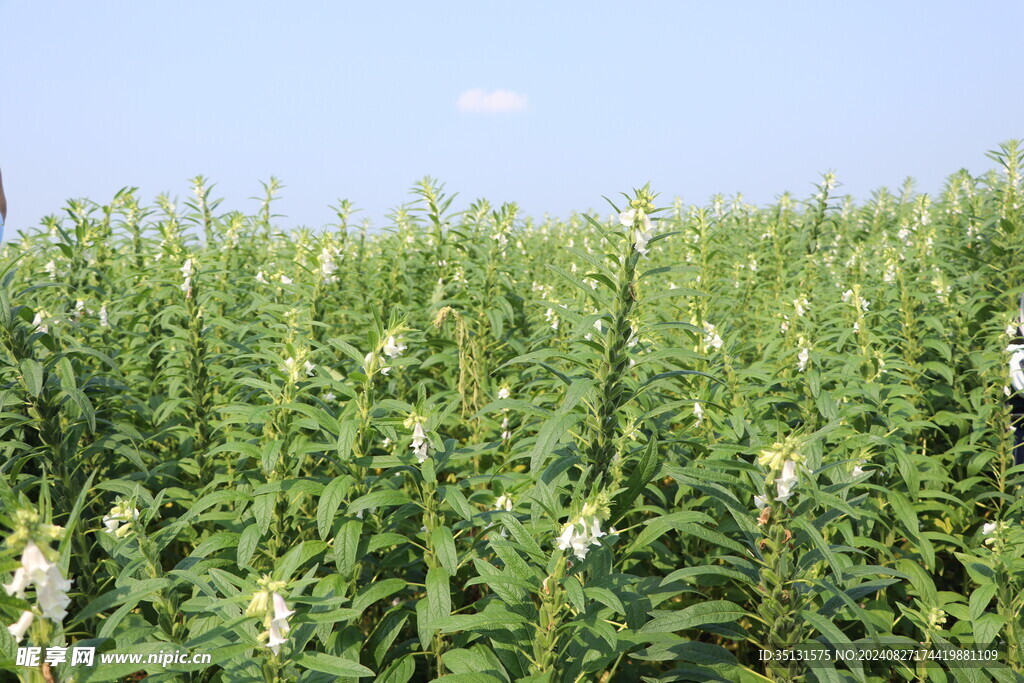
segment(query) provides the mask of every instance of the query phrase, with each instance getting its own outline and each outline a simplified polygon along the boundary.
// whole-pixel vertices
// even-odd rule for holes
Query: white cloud
[[[460,111],[476,113],[496,113],[521,111],[527,108],[527,96],[512,91],[501,89],[487,92],[479,88],[474,88],[462,92],[457,101],[457,106]]]

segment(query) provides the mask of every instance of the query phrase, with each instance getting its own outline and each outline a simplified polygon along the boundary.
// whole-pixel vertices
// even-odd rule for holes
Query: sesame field
[[[145,198],[129,187],[110,199],[77,200],[4,244],[0,256],[0,536],[0,679],[31,681],[329,682],[336,681],[511,683],[706,681],[1017,681],[1024,672],[1024,466],[1015,466],[1007,347],[1018,337],[1017,300],[1024,287],[1024,145],[1009,141],[990,154],[990,172],[957,172],[933,195],[906,186],[850,198],[832,174],[765,207],[721,195],[695,206],[672,198],[686,188],[631,188],[560,220],[525,216],[514,204],[465,199],[427,177],[383,225],[367,229],[351,202],[339,201],[332,227],[293,230],[274,210],[281,184],[271,178],[248,214],[223,211],[216,186],[198,176],[184,200]]]

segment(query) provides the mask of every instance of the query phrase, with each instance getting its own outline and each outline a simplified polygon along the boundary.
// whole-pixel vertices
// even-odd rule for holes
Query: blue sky
[[[509,3],[171,2],[31,3],[0,0],[0,161],[10,206],[6,237],[59,210],[68,196],[107,201],[120,186],[137,185],[147,201],[162,191],[189,197],[188,178],[200,173],[213,179],[226,208],[255,209],[259,182],[274,174],[287,185],[278,208],[282,227],[321,226],[334,218],[328,205],[348,197],[378,226],[389,209],[410,200],[409,187],[428,173],[459,193],[458,208],[478,197],[517,202],[532,216],[602,206],[601,198],[648,182],[664,196],[702,204],[714,193],[740,193],[763,204],[787,189],[806,196],[823,171],[836,170],[844,191],[863,197],[881,185],[896,187],[910,174],[924,191],[937,191],[947,175],[964,166],[977,174],[991,166],[983,153],[1010,137],[1024,137],[1024,91],[1020,75],[1022,3],[893,2],[851,3],[523,2]]]

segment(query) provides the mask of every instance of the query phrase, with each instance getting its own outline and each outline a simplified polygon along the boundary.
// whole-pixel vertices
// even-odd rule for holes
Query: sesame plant
[[[458,202],[439,182],[425,177],[379,230],[358,221],[353,203],[339,200],[331,227],[283,231],[273,206],[284,185],[270,178],[250,213],[224,210],[209,179],[194,177],[189,202],[162,195],[149,207],[128,187],[103,204],[77,199],[0,248],[0,622],[0,666],[6,678],[28,681],[534,681],[1014,681],[1024,675],[1024,466],[1015,463],[1007,346],[1021,335],[1015,302],[1024,289],[1022,145],[1011,140],[992,153],[993,170],[977,177],[960,170],[935,196],[916,192],[912,183],[863,198],[842,196],[836,175],[827,172],[805,200],[786,192],[768,207],[721,195],[700,206],[665,200],[645,186],[562,220],[527,218],[514,203]],[[90,665],[54,657],[18,664],[18,648],[96,648]],[[917,653],[882,661],[836,655],[853,647]],[[211,662],[148,663],[148,654],[210,653]],[[139,661],[100,660],[109,653],[142,655]]]

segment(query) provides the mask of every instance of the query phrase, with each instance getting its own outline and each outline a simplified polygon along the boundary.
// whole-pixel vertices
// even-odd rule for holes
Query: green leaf
[[[428,569],[426,580],[426,588],[428,608],[427,612],[431,625],[442,618],[450,616],[451,612],[451,597],[449,583],[449,574],[442,566]]]
[[[335,478],[326,486],[321,494],[317,509],[317,525],[320,538],[326,540],[332,530],[334,517],[343,500],[352,484],[352,476],[344,475]]]
[[[411,654],[402,656],[386,668],[376,679],[374,683],[408,683],[415,673],[416,668],[414,655]]]
[[[991,600],[995,597],[998,588],[996,584],[992,583],[987,583],[980,586],[972,592],[969,602],[969,616],[972,621],[979,619],[986,611]]]
[[[348,509],[348,513],[352,515],[364,510],[371,508],[379,508],[397,506],[410,502],[408,494],[402,490],[382,490],[369,493],[362,496],[349,504]]]
[[[371,583],[363,588],[352,602],[352,608],[362,612],[373,603],[386,598],[404,589],[407,585],[404,580],[397,578],[390,578]]]
[[[311,670],[337,676],[358,677],[375,676],[374,671],[354,661],[318,652],[303,652],[293,656],[292,661],[302,667]]]
[[[568,429],[583,419],[583,415],[576,413],[561,415],[546,421],[538,434],[530,460],[530,471],[539,472],[548,457],[553,451]]]
[[[20,367],[22,379],[27,392],[33,397],[38,397],[42,392],[44,380],[44,371],[42,365],[36,360],[29,358],[23,358],[20,362]]]
[[[261,532],[257,524],[249,524],[240,534],[236,551],[236,560],[239,567],[244,568],[248,565],[257,547],[262,536]]]
[[[657,438],[651,437],[640,458],[634,467],[626,484],[625,490],[617,496],[610,517],[611,523],[615,523],[631,509],[633,504],[636,499],[656,475],[660,465],[657,455],[658,442]]]
[[[639,629],[639,633],[670,633],[693,628],[709,624],[718,624],[735,622],[749,615],[741,608],[732,602],[723,600],[715,600],[694,605],[677,611],[654,613],[654,618]]]
[[[359,545],[363,522],[358,519],[347,519],[342,525],[334,541],[334,553],[335,561],[339,573],[346,576],[350,575],[354,570],[356,563],[359,559]]]
[[[991,613],[981,614],[977,619],[971,618],[974,640],[978,647],[984,647],[993,643],[1006,622],[1005,617],[999,614]]]
[[[443,498],[465,521],[472,521],[475,511],[461,491],[455,486],[445,486],[443,489]]]
[[[431,540],[434,552],[442,566],[449,574],[453,576],[457,573],[458,563],[456,548],[451,530],[445,526],[438,526],[431,533]]]

